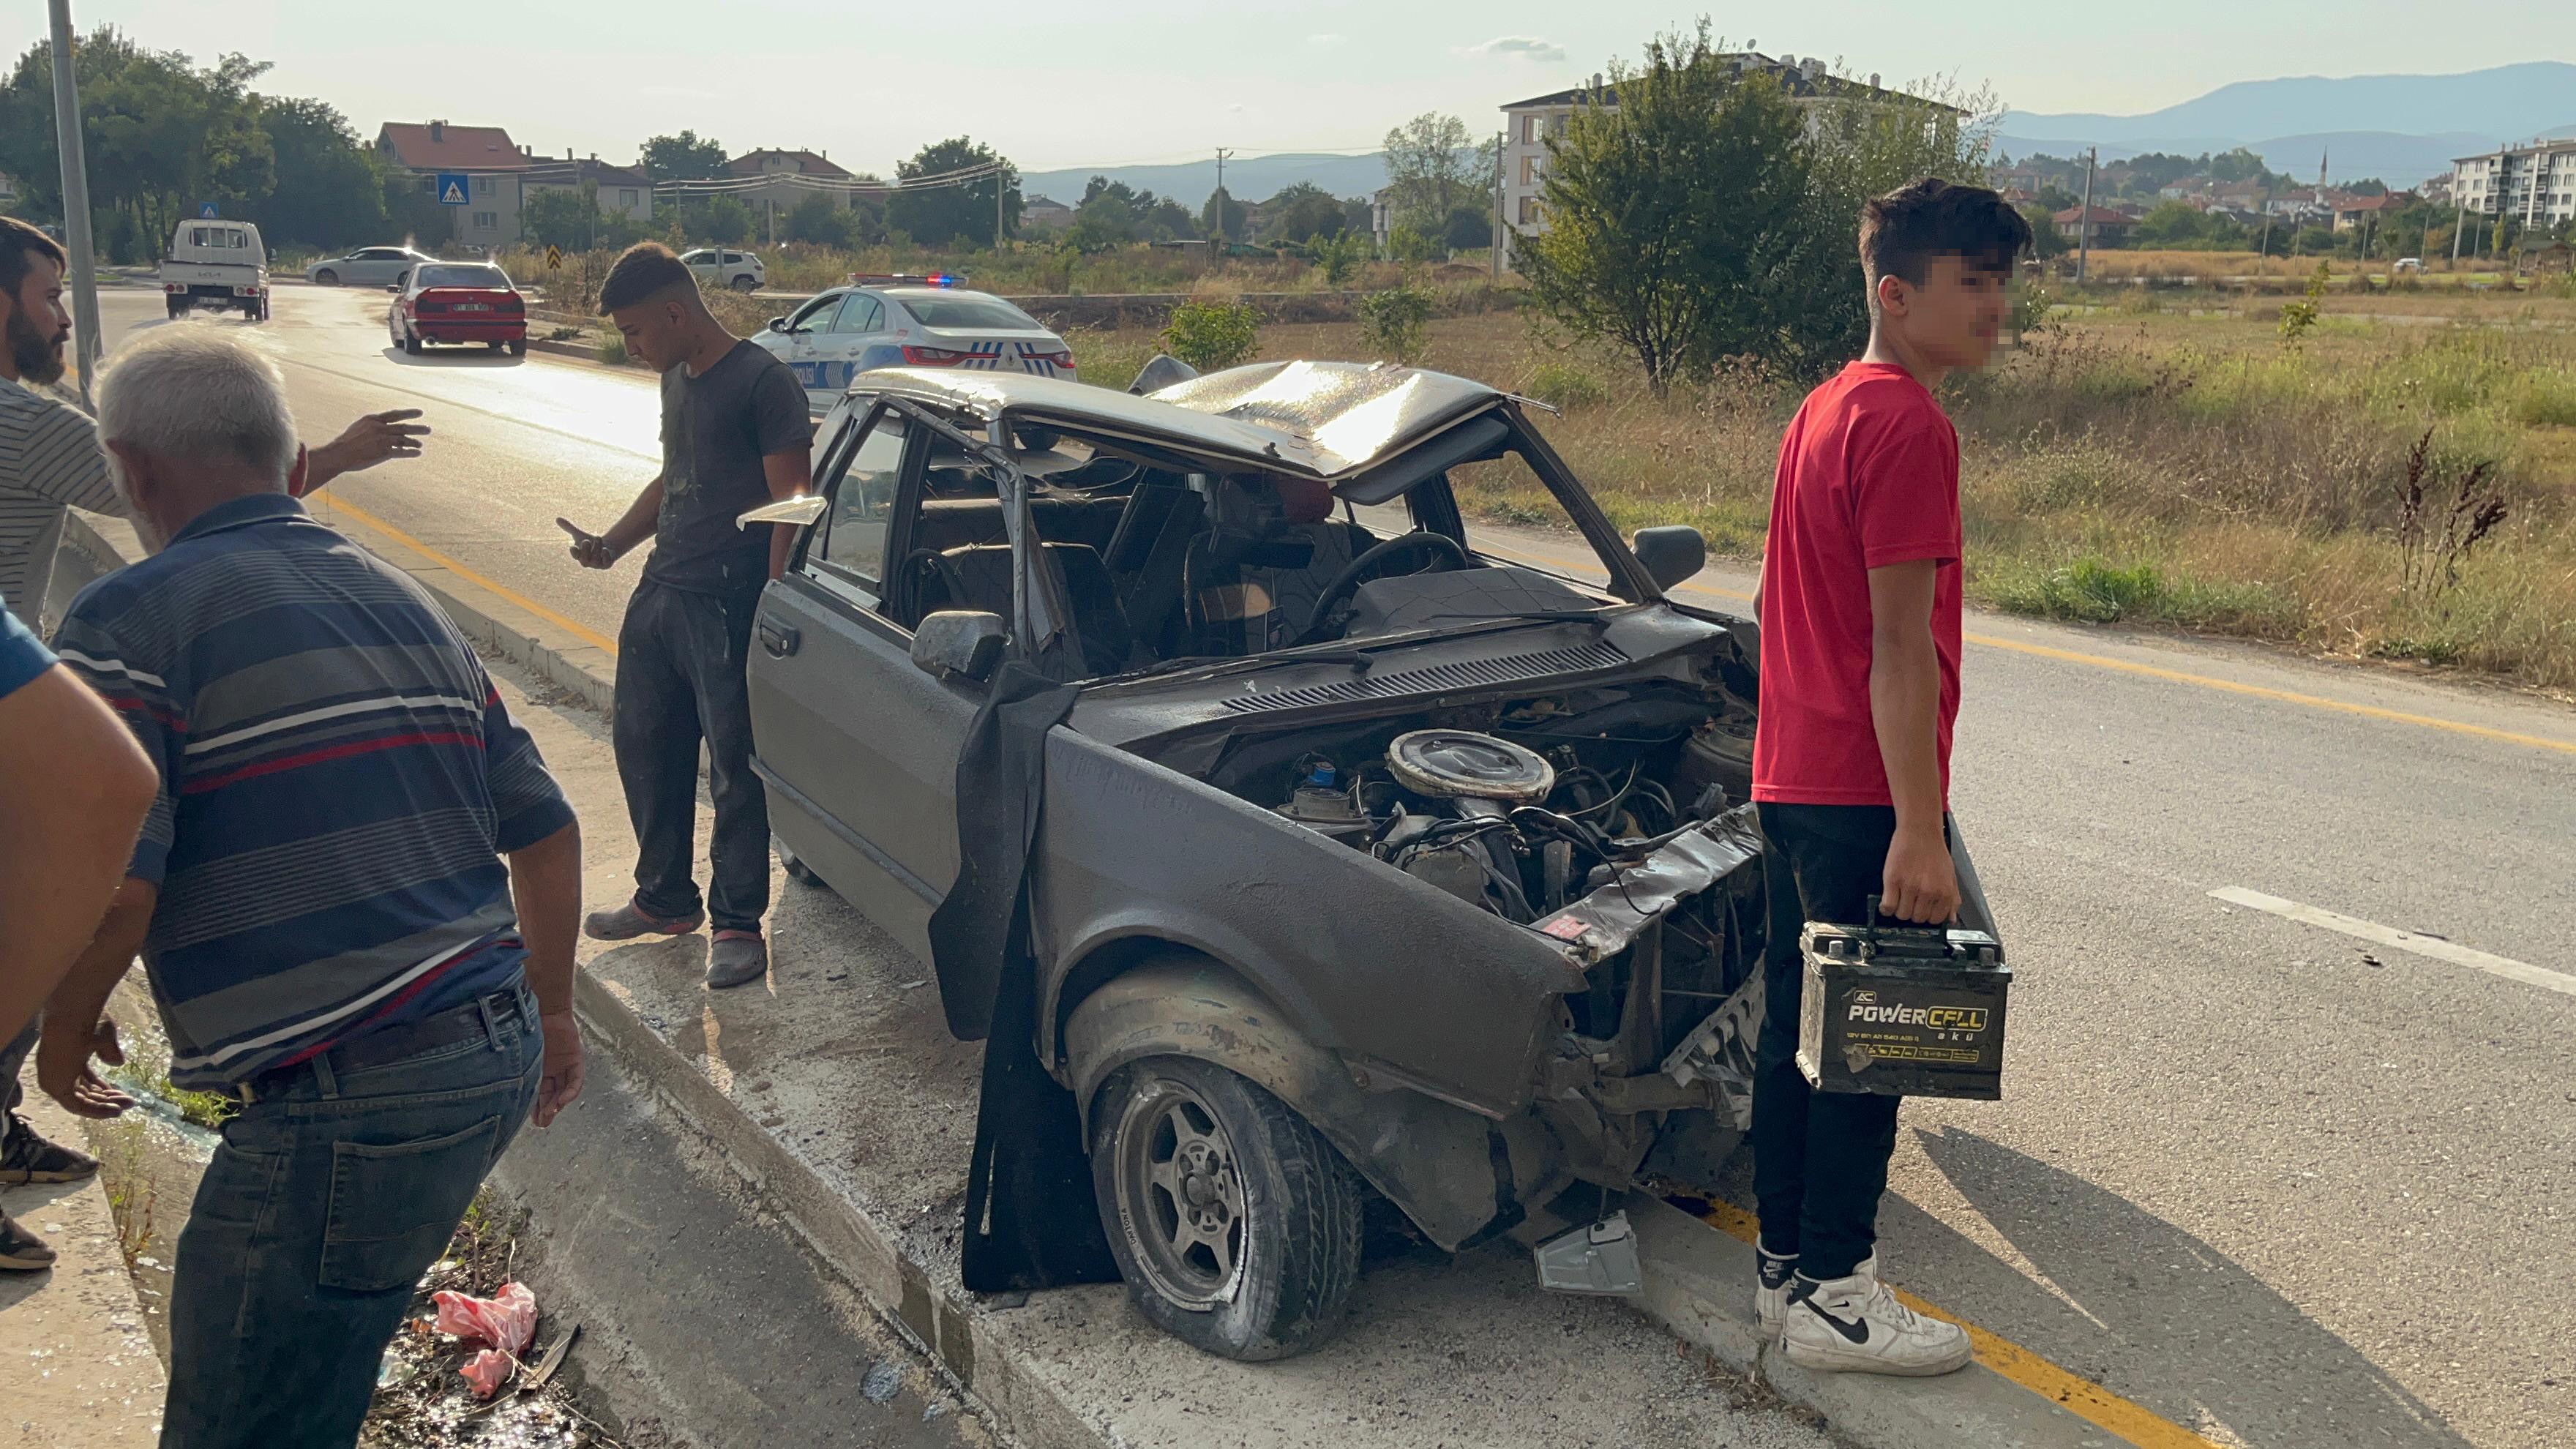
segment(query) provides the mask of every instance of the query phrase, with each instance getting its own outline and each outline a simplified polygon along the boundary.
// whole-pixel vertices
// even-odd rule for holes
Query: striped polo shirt
[[[0,602],[32,625],[41,615],[68,506],[123,517],[125,509],[108,478],[106,459],[91,418],[59,394],[0,377]]]
[[[417,583],[321,523],[283,493],[230,500],[196,518],[157,555],[88,586],[72,604],[54,642],[57,654],[116,706],[159,767],[162,789],[147,818],[129,874],[160,886],[143,958],[173,1047],[172,1080],[182,1088],[218,1089],[388,1025],[419,1018],[517,981],[523,961],[503,855],[545,839],[574,818],[532,741],[510,716],[469,645]]]

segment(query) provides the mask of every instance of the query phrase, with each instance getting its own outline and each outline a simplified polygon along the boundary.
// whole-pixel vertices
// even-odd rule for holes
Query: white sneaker
[[[1947,1374],[1968,1364],[1973,1350],[1964,1328],[1920,1315],[1905,1307],[1877,1278],[1875,1257],[1846,1277],[1820,1283],[1800,1275],[1791,1286],[1782,1343],[1790,1361],[1808,1369],[1920,1376]]]
[[[1798,1258],[1794,1255],[1784,1257],[1771,1254],[1756,1241],[1758,1279],[1755,1303],[1758,1329],[1764,1343],[1777,1343],[1782,1333],[1790,1291]]]

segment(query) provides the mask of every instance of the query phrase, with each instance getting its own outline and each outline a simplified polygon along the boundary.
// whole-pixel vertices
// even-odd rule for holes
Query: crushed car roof
[[[990,417],[1005,411],[1039,414],[1165,440],[1184,447],[1230,455],[1257,466],[1287,469],[1330,480],[1354,472],[1505,396],[1494,388],[1456,376],[1381,363],[1292,361],[1255,364],[1216,372],[1140,397],[1076,381],[1024,374],[928,368],[886,368],[853,378],[854,391],[891,390],[950,403]]]

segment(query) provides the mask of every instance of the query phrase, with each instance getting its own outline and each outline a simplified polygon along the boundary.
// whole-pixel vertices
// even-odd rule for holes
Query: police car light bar
[[[905,274],[879,274],[854,272],[847,275],[847,282],[852,285],[873,284],[885,285],[902,284],[922,285],[941,288],[956,288],[965,286],[968,280],[964,275],[942,272],[925,275]]]

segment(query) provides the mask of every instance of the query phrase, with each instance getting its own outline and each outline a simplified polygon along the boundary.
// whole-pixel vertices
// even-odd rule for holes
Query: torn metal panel
[[[1613,882],[1532,927],[1562,943],[1561,952],[1578,967],[1588,968],[1632,945],[1642,933],[1682,901],[1705,890],[1735,870],[1759,859],[1764,848],[1752,805],[1747,804],[1684,833],[1634,865],[1622,868]]]

